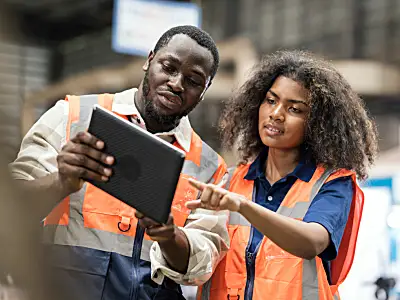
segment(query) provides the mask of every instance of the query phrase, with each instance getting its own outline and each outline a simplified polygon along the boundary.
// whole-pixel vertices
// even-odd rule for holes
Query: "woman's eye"
[[[291,106],[290,111],[295,113],[299,113],[302,111],[297,108],[293,107],[292,107]]]

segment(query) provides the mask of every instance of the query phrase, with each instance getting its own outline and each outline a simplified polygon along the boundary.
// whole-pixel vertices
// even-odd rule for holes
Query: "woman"
[[[364,197],[356,182],[356,177],[366,179],[368,167],[373,163],[377,150],[376,128],[368,116],[361,100],[341,75],[326,62],[302,51],[285,51],[266,56],[251,77],[227,104],[221,122],[224,144],[229,147],[237,146],[241,161],[231,177],[228,191],[214,185],[191,180],[192,185],[202,191],[201,199],[189,202],[186,206],[191,209],[201,208],[230,211],[229,233],[231,242],[230,249],[215,271],[212,277],[199,291],[198,299],[246,299],[338,299],[337,288],[346,276],[352,263]]]

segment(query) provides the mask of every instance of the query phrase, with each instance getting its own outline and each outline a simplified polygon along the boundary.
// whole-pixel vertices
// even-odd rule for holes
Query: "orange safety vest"
[[[127,256],[131,256],[133,251],[136,228],[138,221],[135,217],[135,210],[131,207],[90,184],[86,182],[82,189],[66,198],[55,207],[45,220],[44,225],[44,242],[50,244],[83,247],[116,253]],[[225,163],[221,157],[205,143],[201,139],[193,130],[191,141],[190,151],[186,153],[186,157],[177,187],[171,210],[176,225],[183,227],[190,212],[185,206],[186,201],[196,199],[198,191],[189,184],[188,179],[193,178],[206,182],[219,182],[227,171]],[[65,100],[69,102],[69,115],[65,142],[78,133],[87,129],[90,121],[90,115],[94,104],[98,104],[111,111],[114,95],[109,94],[101,95],[67,96]],[[149,251],[153,242],[146,234],[141,247],[140,259],[150,262]],[[176,141],[173,145],[183,150]]]
[[[235,212],[231,213],[229,223],[230,249],[225,257],[219,264],[210,280],[200,287],[197,296],[197,300],[239,300],[250,300],[245,289],[252,291],[252,300],[274,299],[297,300],[314,300],[339,299],[338,287],[345,279],[352,265],[364,201],[364,196],[357,184],[354,171],[340,170],[333,173],[319,166],[308,183],[298,179],[294,184],[285,197],[277,211],[278,214],[301,220],[303,219],[313,199],[322,185],[326,182],[342,176],[352,176],[355,188],[349,217],[339,249],[337,258],[331,262],[331,276],[332,286],[329,285],[321,259],[317,257],[311,260],[299,258],[283,250],[265,236],[259,246],[255,259],[255,270],[247,270],[246,265],[246,248],[250,237],[251,225],[243,216]],[[254,181],[244,179],[250,165],[240,165],[233,173],[229,189],[231,191],[243,195],[248,199],[254,199],[255,194]]]

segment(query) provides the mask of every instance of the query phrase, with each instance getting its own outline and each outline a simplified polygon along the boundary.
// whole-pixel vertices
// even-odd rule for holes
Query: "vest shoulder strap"
[[[191,173],[201,181],[208,183],[216,183],[220,181],[226,172],[226,166],[224,161],[220,155],[199,137],[197,133],[192,129],[192,133],[190,151],[186,153],[186,159],[184,167],[191,169],[190,173]]]
[[[86,130],[89,124],[90,120],[90,116],[94,105],[97,104],[111,111],[113,102],[114,96],[113,94],[101,94],[99,95],[87,95],[81,96],[67,95],[65,99],[69,104],[69,110],[67,128],[66,139],[69,140],[71,136],[73,136],[80,131]]]
[[[331,280],[333,285],[337,286],[341,284],[346,278],[349,272],[353,262],[355,253],[357,239],[361,221],[364,203],[364,195],[361,189],[357,184],[355,175],[352,176],[354,189],[352,201],[348,218],[341,242],[338,250],[338,254],[335,260],[331,261]]]
[[[227,182],[225,186],[226,189],[229,190],[231,180],[236,169],[236,167],[231,167],[227,169],[228,173],[228,178]]]

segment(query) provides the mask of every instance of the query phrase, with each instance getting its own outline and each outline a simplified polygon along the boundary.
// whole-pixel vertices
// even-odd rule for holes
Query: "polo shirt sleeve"
[[[318,256],[322,259],[328,261],[335,259],[337,254],[344,231],[348,218],[354,191],[353,182],[351,176],[334,179],[324,184],[312,202],[303,220],[304,222],[321,224],[328,232],[330,236],[330,245]]]

